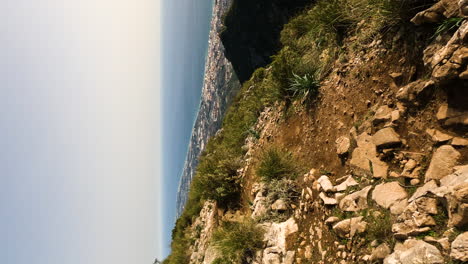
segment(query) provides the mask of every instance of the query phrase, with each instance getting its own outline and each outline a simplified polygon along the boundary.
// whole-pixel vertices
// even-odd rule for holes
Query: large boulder
[[[451,252],[450,256],[455,259],[466,262],[468,262],[468,232],[465,232],[461,234],[452,242],[451,247]]]
[[[374,144],[375,144],[377,148],[382,148],[389,147],[401,144],[401,140],[399,136],[395,131],[394,129],[390,127],[386,127],[378,131],[373,135],[372,140]]]
[[[423,241],[414,239],[408,239],[402,244],[397,244],[393,253],[384,259],[384,264],[441,264],[445,263],[443,258],[439,250],[434,246]]]
[[[387,183],[383,183],[376,186],[372,194],[372,199],[379,205],[387,209],[399,201],[406,199],[408,195],[407,194],[404,188],[400,186],[399,182],[391,182]]]
[[[388,173],[388,165],[377,157],[377,149],[375,144],[374,144],[370,135],[364,132],[357,137],[357,143],[358,147],[354,149],[350,163],[353,166],[373,174],[374,177],[379,178],[386,178]]]
[[[428,169],[425,175],[425,181],[427,182],[433,179],[439,180],[444,177],[452,173],[454,167],[457,163],[461,155],[456,149],[449,145],[445,145],[438,148],[433,155]]]

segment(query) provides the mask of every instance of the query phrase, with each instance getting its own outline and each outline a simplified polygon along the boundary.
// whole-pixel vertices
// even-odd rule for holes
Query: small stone
[[[376,124],[390,120],[392,116],[392,109],[390,108],[386,105],[385,105],[378,108],[374,116],[374,118],[373,123]]]
[[[411,179],[410,184],[414,186],[418,185],[419,183],[420,185],[420,180],[418,179]]]
[[[337,150],[337,154],[341,156],[347,154],[350,148],[350,139],[347,137],[344,136],[340,137],[335,141]]]
[[[271,209],[275,211],[285,211],[289,208],[288,207],[284,201],[285,200],[279,199],[277,200],[272,204]]]
[[[327,218],[325,221],[326,224],[332,224],[338,222],[340,219],[337,217],[332,216],[332,217]]]
[[[328,176],[324,175],[322,175],[318,180],[318,182],[323,191],[327,192],[334,191],[333,185],[330,180]]]
[[[387,244],[383,243],[373,250],[372,251],[371,257],[370,260],[373,261],[382,260],[388,256],[391,252],[391,250],[389,246]]]
[[[362,221],[363,217],[361,216],[362,217],[357,217],[349,219],[344,220],[337,223],[333,226],[333,231],[334,229],[338,236],[345,238],[351,238],[356,234],[365,232],[367,226],[366,222]]]
[[[426,129],[426,133],[431,137],[433,141],[440,143],[442,142],[446,142],[452,139],[454,137],[440,131],[436,129]]]
[[[351,175],[349,175],[344,182],[343,182],[335,187],[335,189],[337,192],[344,191],[349,187],[355,186],[359,184],[357,183]]]
[[[335,198],[331,198],[326,196],[325,193],[321,192],[319,195],[320,199],[321,198],[325,205],[334,205],[338,204],[338,202]]]

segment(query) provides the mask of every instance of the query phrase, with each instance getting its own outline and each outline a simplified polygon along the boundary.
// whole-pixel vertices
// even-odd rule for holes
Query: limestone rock
[[[436,247],[421,240],[413,239],[407,239],[401,246],[401,244],[395,247],[395,251],[390,255],[384,259],[384,264],[444,264],[444,259],[440,252]]]
[[[334,191],[333,185],[330,180],[328,176],[324,175],[322,175],[318,180],[318,182],[323,191],[327,192]]]
[[[438,180],[452,173],[453,167],[457,164],[459,157],[460,159],[461,154],[450,145],[445,145],[438,148],[433,155],[428,169],[425,175],[425,181],[427,182],[433,179]]]
[[[466,17],[467,15],[468,17],[468,0],[459,0],[458,3],[460,10],[461,14]]]
[[[417,164],[417,162],[413,159],[409,159],[407,163],[405,165],[402,174],[401,172],[401,176],[409,178],[413,178],[417,177],[416,175],[412,174],[413,170],[416,168]]]
[[[458,260],[467,262],[468,260],[468,232],[465,232],[456,237],[456,238],[452,243],[451,248],[451,252],[450,256],[453,258]]]
[[[372,250],[372,253],[370,259],[372,261],[382,260],[385,259],[389,254],[390,256],[391,251],[390,247],[385,243],[383,243],[376,248]]]
[[[392,109],[386,105],[379,107],[376,112],[373,120],[374,124],[379,124],[377,123],[385,122],[391,120],[392,116]]]
[[[325,205],[334,205],[338,204],[338,202],[335,198],[331,198],[326,196],[325,193],[321,192],[319,195],[320,199],[321,198]]]
[[[388,165],[377,157],[377,152],[376,145],[372,141],[372,137],[365,132],[357,137],[357,143],[358,147],[354,149],[350,163],[351,165],[359,168],[363,170],[368,172],[372,172],[374,177],[379,178],[386,178],[388,173]]]
[[[457,4],[456,1],[450,0],[441,0],[429,8],[416,14],[410,21],[416,25],[420,25],[426,23],[434,23],[441,22],[442,19],[449,18],[461,15],[460,5]]]
[[[408,201],[411,202],[425,195],[430,191],[435,189],[439,187],[438,186],[437,183],[433,180],[431,180],[423,185],[423,186],[418,188],[416,191]]]
[[[338,236],[345,238],[351,238],[356,234],[365,232],[367,225],[366,221],[362,221],[363,217],[362,216],[349,219],[344,220],[337,223],[333,226],[333,230],[337,233]]]
[[[359,184],[358,183],[350,174],[346,179],[345,181],[340,184],[336,186],[335,187],[335,191],[339,192],[344,191],[349,187],[355,186]]]
[[[440,131],[436,129],[426,129],[426,133],[431,137],[433,141],[441,143],[442,142],[446,142],[452,139],[454,137]]]
[[[280,250],[276,247],[268,247],[270,248],[266,248],[263,252],[263,256],[262,263],[269,264],[282,264],[281,257],[280,253],[281,254]]]
[[[451,143],[451,145],[456,146],[464,147],[468,146],[468,139],[463,138],[459,137],[455,137],[455,139],[454,137]]]
[[[332,216],[332,217],[327,218],[325,221],[326,224],[332,224],[338,222],[340,219],[337,217]]]
[[[441,105],[436,115],[437,119],[442,122],[447,126],[456,125],[468,125],[468,112],[464,111],[462,111],[452,108],[445,103]]]
[[[267,248],[275,248],[276,252],[281,252],[281,254],[286,254],[286,250],[288,247],[287,240],[288,236],[297,232],[298,230],[298,226],[294,218],[291,218],[286,221],[281,223],[276,223],[268,224],[265,229],[267,230],[265,234],[264,239],[266,243]]]
[[[390,127],[386,127],[378,131],[373,135],[372,139],[373,143],[378,147],[376,148],[381,148],[388,147],[396,145],[401,144],[401,141],[399,136],[395,131],[394,129]]]
[[[373,186],[368,186],[363,189],[359,191],[353,193],[346,196],[340,201],[339,206],[343,211],[357,211],[362,210],[368,208],[367,200],[368,194],[372,187]]]
[[[279,199],[277,200],[272,204],[271,209],[275,211],[285,211],[289,208],[288,207],[284,201],[285,200]]]
[[[263,191],[257,191],[257,193],[252,206],[252,212],[251,217],[252,219],[256,219],[261,217],[267,213],[268,209],[267,199],[264,195]]]
[[[283,264],[292,264],[294,263],[295,255],[295,251],[288,251],[286,254],[285,258],[284,256]]]
[[[372,194],[372,199],[379,205],[387,209],[397,202],[407,198],[407,194],[404,188],[400,186],[398,182],[390,182],[388,183],[383,183],[376,186]]]
[[[449,80],[457,78],[466,68],[462,66],[464,66],[468,57],[468,47],[464,44],[468,38],[468,23],[464,21],[452,37],[443,48],[437,51],[431,59],[430,64],[433,68],[432,73],[432,78],[439,82],[445,82]]]
[[[410,83],[404,87],[400,88],[397,94],[397,99],[404,103],[410,103],[414,101],[427,95],[431,89],[435,86],[435,82],[431,80],[417,80],[417,81]]]
[[[350,139],[347,137],[344,136],[340,137],[335,141],[337,150],[337,154],[341,156],[347,154],[350,148],[351,144],[350,143]]]
[[[410,236],[415,236],[422,233],[430,231],[432,229],[429,227],[417,227],[412,220],[406,220],[406,221],[398,223],[393,224],[392,227],[392,231],[394,234],[395,238],[400,239],[405,239],[409,237]]]

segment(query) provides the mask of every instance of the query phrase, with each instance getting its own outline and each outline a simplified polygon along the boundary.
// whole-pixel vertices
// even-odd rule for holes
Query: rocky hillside
[[[179,216],[183,210],[186,202],[190,184],[197,166],[199,157],[205,146],[209,138],[212,137],[221,126],[223,117],[230,102],[239,89],[240,84],[234,72],[231,64],[226,58],[224,54],[224,47],[220,40],[219,35],[222,25],[222,17],[231,5],[232,0],[217,0],[214,5],[209,38],[209,41],[202,93],[200,106],[197,118],[195,122],[190,141],[188,151],[179,185],[177,200],[177,215]]]
[[[468,19],[468,0],[421,1],[319,0],[285,25],[280,36],[282,47],[268,67],[258,69],[244,85],[224,118],[222,129],[208,144],[191,187],[188,203],[173,232],[172,253],[164,263],[278,263],[376,263],[397,264],[468,263]]]

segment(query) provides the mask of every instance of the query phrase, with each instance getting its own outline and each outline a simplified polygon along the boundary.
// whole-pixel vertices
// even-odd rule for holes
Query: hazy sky
[[[159,74],[160,56],[160,0],[12,0],[3,2],[0,14],[0,160],[0,262],[7,264],[128,264],[151,263],[155,256],[162,254],[161,188],[160,157],[160,78]]]

